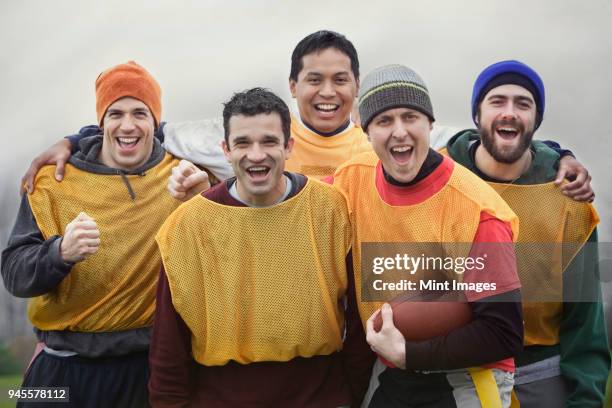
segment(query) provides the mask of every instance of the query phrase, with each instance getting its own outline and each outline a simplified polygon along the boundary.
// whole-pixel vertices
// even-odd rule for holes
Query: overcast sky
[[[546,88],[546,114],[536,137],[553,139],[572,149],[592,173],[597,194],[596,206],[602,216],[599,239],[609,242],[612,238],[610,176],[612,169],[606,149],[612,136],[610,107],[612,54],[612,2],[607,0],[577,1],[549,0],[487,1],[301,1],[68,1],[3,1],[0,6],[0,90],[0,130],[7,146],[0,151],[2,166],[0,189],[4,199],[0,221],[0,245],[4,243],[18,204],[17,192],[19,176],[25,171],[32,157],[64,135],[76,131],[80,126],[95,122],[94,80],[103,69],[132,59],[142,64],[159,80],[163,91],[163,118],[168,121],[181,121],[220,115],[221,104],[233,91],[255,86],[267,86],[289,100],[287,82],[292,48],[303,36],[323,28],[344,32],[357,48],[364,74],[376,66],[392,63],[406,64],[419,72],[429,86],[438,123],[470,127],[469,102],[473,81],[483,67],[501,59],[518,59],[532,66],[543,78]]]

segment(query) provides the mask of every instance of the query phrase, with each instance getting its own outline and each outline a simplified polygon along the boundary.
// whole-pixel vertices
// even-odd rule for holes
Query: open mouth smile
[[[341,105],[329,103],[319,103],[321,104],[316,104],[314,105],[314,109],[322,116],[332,116],[337,112]]]
[[[265,181],[267,177],[270,172],[270,167],[261,165],[257,165],[259,166],[253,166],[246,168],[246,172],[251,180],[254,182],[258,182]]]
[[[115,139],[121,150],[130,151],[136,148],[141,139],[140,137],[117,137]]]
[[[519,135],[519,131],[516,127],[508,126],[498,126],[495,130],[496,132],[502,139],[507,140],[511,140],[518,136]]]
[[[413,146],[402,145],[400,146],[395,146],[390,149],[390,154],[398,164],[403,164],[407,163],[410,159],[412,155],[413,151]]]

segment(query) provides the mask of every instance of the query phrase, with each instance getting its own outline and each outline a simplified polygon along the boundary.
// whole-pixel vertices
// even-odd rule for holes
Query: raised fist
[[[167,189],[173,198],[182,201],[186,201],[198,194],[210,188],[210,183],[208,175],[205,171],[200,170],[197,166],[186,160],[181,160],[178,166],[175,166],[172,170],[172,174],[168,180]]]
[[[100,245],[100,234],[95,220],[82,211],[80,214],[67,225],[60,247],[60,253],[63,261],[74,263],[82,261],[88,256],[97,252]]]

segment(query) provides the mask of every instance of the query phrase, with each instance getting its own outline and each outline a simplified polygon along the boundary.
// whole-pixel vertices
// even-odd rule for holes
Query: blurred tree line
[[[0,287],[0,374],[11,374],[22,373],[34,351],[35,339],[27,317],[27,299],[16,298],[6,291],[3,283]],[[17,183],[4,183],[0,196],[0,235],[0,249],[4,249],[13,226],[21,197],[17,195]]]

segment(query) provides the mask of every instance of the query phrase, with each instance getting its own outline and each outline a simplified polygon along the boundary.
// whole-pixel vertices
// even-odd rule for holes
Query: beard
[[[496,161],[507,164],[512,164],[519,160],[530,146],[533,138],[534,129],[526,130],[524,124],[518,120],[504,121],[494,121],[488,129],[484,127],[479,127],[478,131],[480,135],[482,144],[485,149]],[[501,147],[497,145],[495,138],[495,129],[505,125],[515,127],[519,132],[520,141],[516,147]]]

